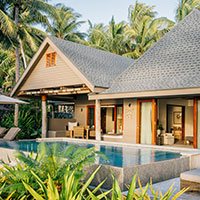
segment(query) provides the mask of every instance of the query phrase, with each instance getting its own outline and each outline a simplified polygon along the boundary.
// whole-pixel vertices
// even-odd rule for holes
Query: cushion
[[[200,183],[200,169],[196,169],[196,170],[189,171],[181,173],[180,178],[183,180],[187,180],[188,181]]]
[[[75,125],[76,127],[78,123],[76,122],[68,122],[68,130],[72,130]]]

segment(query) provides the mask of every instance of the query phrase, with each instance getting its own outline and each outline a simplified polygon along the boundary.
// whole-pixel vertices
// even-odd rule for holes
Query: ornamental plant
[[[142,187],[139,179],[138,178],[139,190],[136,187],[137,172],[134,176],[131,183],[128,187],[128,192],[127,196],[124,196],[114,175],[112,173],[113,179],[113,184],[111,189],[105,192],[100,191],[102,186],[106,180],[102,182],[95,188],[90,186],[91,183],[101,166],[96,169],[88,179],[84,183],[83,178],[85,173],[83,167],[86,165],[94,163],[96,155],[103,156],[93,148],[86,149],[74,145],[65,147],[64,145],[58,144],[48,145],[44,142],[38,146],[38,151],[36,155],[32,152],[26,156],[23,152],[15,152],[16,163],[12,166],[6,164],[2,161],[3,166],[0,170],[0,200],[5,199],[9,200],[13,199],[18,200],[28,200],[32,199],[43,200],[98,200],[102,199],[109,200],[151,200],[148,191],[149,188],[155,200],[167,200],[171,199],[174,200],[181,196],[187,189],[182,190],[172,197],[172,196],[176,189],[173,189],[173,184],[165,194],[162,194],[159,190],[155,191],[154,190],[151,182],[147,184],[144,188]]]

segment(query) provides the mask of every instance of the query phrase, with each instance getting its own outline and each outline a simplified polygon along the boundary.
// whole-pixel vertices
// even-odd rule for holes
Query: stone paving
[[[172,197],[177,193],[180,191],[180,178],[176,178],[172,179],[165,181],[154,184],[153,183],[153,187],[155,191],[159,188],[162,193],[162,194],[166,193],[172,184],[174,184],[174,187],[172,188],[177,188],[177,189],[174,193]],[[180,200],[200,200],[200,192],[187,192],[183,194],[177,199]],[[149,196],[150,194],[151,199],[153,199],[153,195],[152,197],[151,192],[149,188],[148,191]],[[123,192],[124,195],[128,194],[126,193],[128,192]]]

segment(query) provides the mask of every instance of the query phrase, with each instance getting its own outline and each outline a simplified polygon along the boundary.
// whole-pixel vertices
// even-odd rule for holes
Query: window
[[[52,52],[54,53],[47,53],[46,56],[46,67],[51,67],[56,65],[56,52]]]

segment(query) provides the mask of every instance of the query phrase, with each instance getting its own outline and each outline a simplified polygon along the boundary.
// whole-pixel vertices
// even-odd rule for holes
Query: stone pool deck
[[[158,189],[160,190],[162,194],[165,194],[173,183],[174,185],[174,190],[176,187],[176,190],[172,196],[172,197],[180,191],[180,178],[176,178],[172,179],[165,181],[153,184],[154,191],[156,191]],[[185,192],[185,193],[181,195],[178,199],[179,200],[200,200],[200,192]],[[149,194],[152,200],[153,198],[153,196],[149,188],[147,192],[148,194],[148,196]],[[127,195],[128,192],[126,191],[122,193],[125,195]]]

